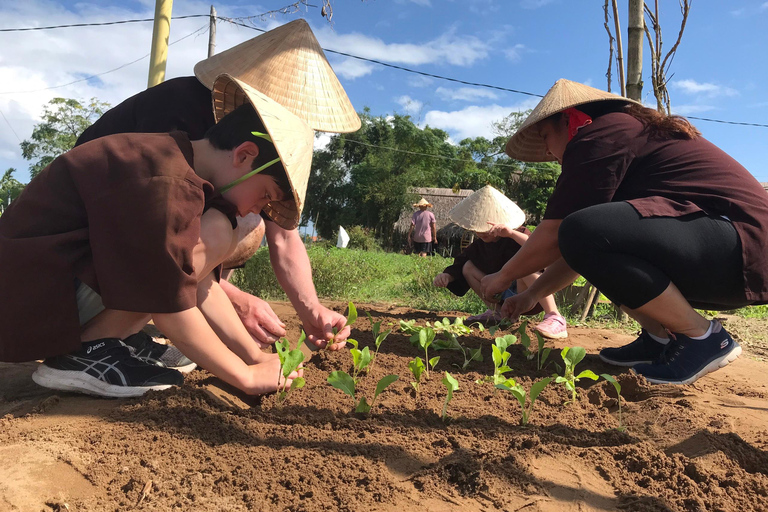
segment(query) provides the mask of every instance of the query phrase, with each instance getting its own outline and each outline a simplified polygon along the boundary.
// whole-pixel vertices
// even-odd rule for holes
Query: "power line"
[[[425,72],[335,50],[323,48],[325,52],[331,53],[372,63],[382,66],[428,77],[460,84],[497,90],[535,97],[543,97],[543,95],[484,83],[472,82]],[[255,16],[232,18],[216,17],[217,20],[226,22],[261,32],[267,31],[241,22],[240,20],[262,19],[266,16],[277,13],[288,13],[290,9],[296,9],[300,5],[307,5],[306,0],[302,0],[282,8]],[[64,25],[41,27],[36,27],[1,29],[0,32],[27,31],[77,27],[99,26],[154,21],[153,17],[148,19],[137,19],[108,22]],[[687,118],[709,122],[733,125],[761,127],[768,128],[768,124],[729,121],[691,116],[686,116]],[[45,90],[63,87],[116,71],[145,58],[145,57],[103,73],[61,85],[32,91],[19,91],[15,93],[28,92],[39,92]],[[199,14],[174,17],[172,19],[203,18],[210,18],[210,14]],[[12,94],[9,92],[0,92],[0,94]]]
[[[19,141],[21,144],[22,140],[21,139],[15,131],[14,129],[2,111],[3,110],[0,110],[0,114],[3,118],[13,133]]]

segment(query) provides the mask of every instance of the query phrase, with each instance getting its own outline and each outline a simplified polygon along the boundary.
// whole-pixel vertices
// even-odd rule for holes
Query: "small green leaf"
[[[345,341],[348,343],[355,349],[359,349],[358,348],[359,345],[357,340],[350,338],[349,338]],[[350,351],[352,350],[351,348]]]
[[[613,377],[610,375],[605,373],[600,375],[606,380],[611,383],[617,392],[617,394],[621,394],[621,386],[619,382]]]
[[[576,365],[583,360],[586,355],[586,350],[581,347],[573,347],[567,350],[563,358],[566,364],[570,364],[573,369]]]
[[[387,375],[378,381],[375,391],[374,397],[372,403],[376,400],[376,399],[387,387],[393,383],[398,380],[399,376],[397,375]]]
[[[424,349],[427,342],[427,334],[426,329],[423,329],[419,330],[418,335],[419,345]]]
[[[548,384],[552,381],[552,377],[548,377],[541,380],[532,384],[530,392],[530,397],[531,403],[535,402],[539,395]]]
[[[303,362],[305,356],[299,349],[295,349],[288,352],[285,356],[284,361],[282,367],[282,372],[283,376],[287,378],[291,373],[297,369],[299,365]]]
[[[369,347],[364,347],[360,354],[360,357],[356,366],[359,372],[360,371],[364,370],[370,363],[372,359],[372,355],[371,355]]]
[[[299,389],[304,387],[306,383],[305,379],[302,377],[298,377],[294,379],[293,379],[292,383],[290,387],[290,390]]]
[[[471,349],[469,350],[470,356],[469,361],[476,361],[481,362],[483,361],[483,357],[481,352],[482,348],[477,348],[475,349]]]
[[[366,397],[362,397],[357,405],[354,411],[358,413],[362,413],[366,414],[370,412],[371,408],[371,407],[367,402],[365,398]]]
[[[459,389],[459,385],[457,380],[446,371],[445,376],[442,381],[447,390],[446,400],[445,400],[441,415],[444,420],[446,418],[447,408],[449,403],[453,397],[453,392]]]
[[[437,357],[434,357],[429,360],[429,364],[431,369],[434,369],[436,365],[439,361],[440,360],[440,356],[435,356]]]
[[[567,380],[565,377],[561,376],[557,376],[555,380],[555,382],[559,384],[560,383],[567,382]]]
[[[518,401],[523,409],[524,411],[526,399],[525,389],[520,385],[516,385],[509,388],[509,390]]]
[[[331,385],[347,394],[355,400],[355,383],[351,376],[345,372],[341,371],[334,371],[328,376],[327,380]]]
[[[584,370],[575,377],[575,380],[578,380],[582,378],[586,378],[590,379],[594,381],[598,380],[599,377],[591,370]]]
[[[347,320],[345,324],[345,327],[351,325],[356,321],[358,316],[356,308],[352,302],[350,301],[348,305],[348,313]]]
[[[422,359],[418,357],[408,363],[409,368],[413,374],[417,382],[420,382],[420,378],[425,368],[424,363]]]

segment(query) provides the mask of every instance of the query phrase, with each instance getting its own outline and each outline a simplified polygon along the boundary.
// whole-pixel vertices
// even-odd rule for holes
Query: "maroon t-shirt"
[[[731,221],[741,240],[746,299],[755,302],[768,302],[768,194],[750,173],[730,156],[702,137],[693,140],[655,139],[643,133],[643,123],[626,113],[612,113],[597,118],[578,132],[565,148],[561,173],[544,215],[544,219],[563,219],[569,214],[587,207],[608,202],[627,201],[644,217],[662,216],[676,217],[698,212],[727,217]]]
[[[170,313],[186,310],[196,305],[197,281],[192,262],[192,252],[199,239],[201,217],[209,200],[215,199],[213,186],[194,173],[192,145],[185,133],[175,132],[170,134],[123,134],[104,137],[75,148],[57,158],[30,183],[0,218],[0,280],[5,298],[0,309],[0,361],[24,361],[62,354],[78,349],[81,343],[75,291],[75,277],[101,293],[105,308],[152,313]],[[234,222],[234,210],[229,210],[230,221]]]

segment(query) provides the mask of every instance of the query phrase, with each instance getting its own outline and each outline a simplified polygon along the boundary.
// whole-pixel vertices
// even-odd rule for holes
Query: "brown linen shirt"
[[[768,303],[768,194],[754,177],[730,156],[702,137],[693,140],[657,139],[644,134],[642,123],[628,114],[612,113],[597,118],[579,131],[566,147],[561,173],[544,215],[544,219],[563,219],[569,214],[587,207],[608,202],[626,201],[634,207],[642,217],[664,216],[675,217],[703,211],[712,216],[725,216],[731,221],[741,240],[746,299],[758,303]]]
[[[197,282],[192,263],[192,252],[199,238],[201,217],[209,200],[214,199],[213,186],[194,173],[192,147],[186,133],[175,132],[170,134],[127,134],[104,137],[76,148],[57,158],[31,182],[0,218],[0,280],[3,284],[3,306],[0,310],[0,360],[13,362],[44,358],[73,351],[80,347],[79,324],[75,293],[75,277],[101,293],[105,308],[150,313],[168,313],[182,311],[195,306]],[[234,209],[229,209],[229,219],[234,223]]]

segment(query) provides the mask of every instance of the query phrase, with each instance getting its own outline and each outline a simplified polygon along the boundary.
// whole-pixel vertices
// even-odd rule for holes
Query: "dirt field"
[[[378,379],[393,372],[401,378],[379,397],[369,418],[351,413],[352,400],[325,382],[330,371],[351,369],[349,352],[317,353],[306,363],[307,386],[295,392],[284,407],[276,407],[275,397],[248,398],[229,393],[204,371],[193,371],[182,388],[129,400],[106,400],[48,392],[29,380],[36,364],[0,365],[0,510],[48,510],[353,511],[609,511],[768,511],[768,363],[764,362],[766,322],[730,319],[732,332],[743,337],[745,353],[738,361],[688,387],[650,386],[640,379],[599,362],[597,350],[631,341],[631,335],[604,330],[569,328],[571,338],[554,346],[585,346],[589,355],[577,368],[618,375],[623,387],[625,433],[618,431],[616,391],[606,382],[584,384],[576,404],[562,405],[568,397],[561,386],[549,385],[540,396],[528,427],[519,427],[520,407],[511,395],[473,381],[492,372],[488,334],[463,340],[472,347],[483,345],[485,359],[462,374],[451,365],[462,361],[458,353],[441,351],[438,370],[451,370],[461,385],[449,407],[450,422],[439,419],[446,391],[436,373],[417,396],[412,390],[407,362],[420,354],[397,332],[385,341],[372,373],[359,385],[369,398]],[[435,320],[437,316],[404,308],[357,306],[361,314],[352,335],[364,346],[373,344],[364,310],[385,324],[411,318]],[[552,367],[540,372],[517,346],[511,348],[513,376],[525,385],[552,373]],[[275,311],[287,322],[292,341],[298,336],[299,325],[289,305],[274,304]]]

